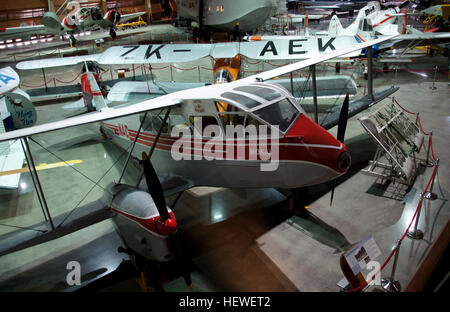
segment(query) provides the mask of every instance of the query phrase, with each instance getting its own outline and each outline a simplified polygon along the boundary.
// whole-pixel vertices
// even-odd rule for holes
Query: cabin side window
[[[190,116],[189,117],[189,121],[192,127],[197,131],[203,136],[205,136],[205,129],[214,133],[214,136],[220,136],[222,131],[222,128],[218,122],[217,118],[215,116],[209,115],[192,115]],[[208,125],[213,127],[210,127],[207,129]]]

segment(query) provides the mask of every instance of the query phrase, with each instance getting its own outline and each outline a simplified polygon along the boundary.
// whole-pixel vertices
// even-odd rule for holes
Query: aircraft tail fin
[[[330,21],[328,31],[328,35],[331,36],[338,36],[342,34],[344,29],[343,28],[341,23],[337,15],[333,15]]]
[[[306,11],[305,22],[305,36],[309,36],[309,22],[308,11]]]
[[[398,29],[397,29],[400,34],[404,34],[406,33],[407,25],[407,11],[406,9],[402,9],[401,12],[404,14],[399,15],[397,19],[397,25]]]
[[[108,108],[107,102],[106,101],[96,80],[94,76],[91,72],[87,72],[87,78],[89,83],[92,94],[92,103],[95,108],[100,111]]]

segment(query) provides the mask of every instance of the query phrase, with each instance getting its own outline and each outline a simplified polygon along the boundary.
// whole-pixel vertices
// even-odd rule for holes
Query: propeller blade
[[[341,108],[338,124],[337,138],[340,142],[344,142],[345,133],[347,125],[348,114],[349,102],[349,93],[347,93]]]
[[[170,218],[161,184],[152,164],[149,159],[147,154],[144,152],[142,155],[142,162],[144,166],[144,173],[148,189],[148,190],[154,201],[157,209],[160,215],[160,218],[163,220]]]
[[[401,9],[406,6],[411,2],[409,1],[410,0],[406,1],[401,4],[400,3],[399,9]]]
[[[330,205],[331,207],[332,205],[332,204],[334,196],[334,192],[336,184],[336,178],[335,180],[334,178],[331,192]]]
[[[347,93],[341,108],[338,124],[337,138],[340,142],[344,142],[345,133],[347,125],[348,116],[349,100],[349,93]],[[335,180],[334,178],[331,192],[330,207],[332,204],[334,196],[334,192],[336,184],[336,178]]]

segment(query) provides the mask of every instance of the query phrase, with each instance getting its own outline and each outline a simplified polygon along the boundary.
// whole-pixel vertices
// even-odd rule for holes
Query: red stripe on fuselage
[[[392,18],[393,18],[393,16],[389,16],[389,17],[383,20],[377,24],[372,27],[374,28],[378,26]]]
[[[278,156],[280,161],[300,161],[316,163],[320,165],[328,167],[336,171],[341,172],[337,167],[337,158],[347,148],[334,138],[331,134],[304,115],[302,115],[292,127],[285,137],[279,139],[279,154]],[[190,145],[190,151],[186,150],[177,151],[184,155],[210,156],[218,159],[243,160],[247,160],[262,161],[256,140],[240,140],[236,139],[231,142],[219,140],[213,140],[198,138],[192,138]],[[102,123],[105,127],[113,131],[115,135],[134,142],[137,132],[123,125],[119,126],[107,123]],[[189,138],[180,138],[161,135],[155,148],[161,151],[171,152],[173,144],[180,140],[185,142],[189,142]],[[151,147],[155,141],[156,135],[146,132],[141,131],[137,143],[146,146]],[[267,152],[271,153],[271,140],[267,138]],[[227,153],[228,145],[232,145],[234,151]],[[263,154],[266,150],[265,146],[261,146]],[[205,152],[205,146],[209,147]],[[271,158],[275,155],[271,154]]]

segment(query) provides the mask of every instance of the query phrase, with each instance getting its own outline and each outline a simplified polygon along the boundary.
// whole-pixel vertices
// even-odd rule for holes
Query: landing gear
[[[115,40],[117,36],[116,33],[116,32],[112,27],[110,30],[110,38],[111,36],[112,40]]]
[[[291,189],[292,194],[289,200],[289,208],[290,212],[296,215],[301,216],[306,216],[308,213],[307,209],[309,208],[308,203],[309,194],[308,187],[298,187],[300,188]]]
[[[75,47],[77,41],[76,40],[74,36],[72,35],[70,35],[69,38],[69,43],[72,48]]]

